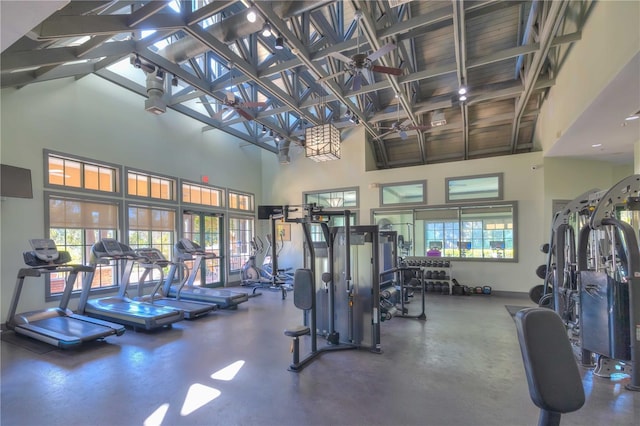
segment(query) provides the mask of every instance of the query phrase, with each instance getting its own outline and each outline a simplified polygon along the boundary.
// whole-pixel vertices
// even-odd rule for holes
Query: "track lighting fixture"
[[[261,132],[263,135],[267,133],[267,129],[263,124]]]
[[[142,64],[138,55],[136,55],[133,63],[134,67],[139,69],[140,68],[142,67]]]
[[[274,136],[273,130],[269,130],[269,136],[272,137]]]
[[[177,76],[173,75],[172,80],[171,78],[171,82],[172,86],[177,87],[178,85],[178,80]]]
[[[283,138],[278,134],[277,133],[274,139],[277,143],[278,142]]]
[[[276,50],[280,50],[284,49],[284,38],[281,36],[283,35],[278,35],[278,36],[275,41],[275,46],[274,46]]]
[[[270,24],[267,22],[266,21],[262,29],[262,35],[265,37],[270,37],[272,34],[272,30]]]

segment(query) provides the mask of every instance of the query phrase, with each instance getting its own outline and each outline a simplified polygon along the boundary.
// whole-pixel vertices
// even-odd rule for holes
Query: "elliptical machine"
[[[282,292],[282,298],[286,299],[286,292],[292,290],[292,283],[293,277],[284,276],[277,275],[275,276],[268,271],[264,269],[265,264],[263,261],[263,268],[259,267],[256,262],[257,254],[264,252],[264,245],[262,241],[259,237],[254,237],[251,242],[253,253],[241,268],[241,282],[242,286],[253,287],[252,294],[256,296],[261,293],[256,293],[258,288],[266,288]],[[270,267],[272,262],[268,261]],[[266,256],[266,258],[271,256]]]

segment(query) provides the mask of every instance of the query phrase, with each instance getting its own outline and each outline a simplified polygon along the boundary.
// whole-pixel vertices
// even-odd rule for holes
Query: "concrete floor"
[[[128,331],[124,334],[71,351],[55,350],[40,354],[4,340],[1,345],[1,425],[315,425],[536,425],[539,411],[530,400],[514,324],[504,305],[531,305],[527,298],[496,296],[428,296],[427,322],[396,318],[382,324],[382,355],[361,350],[325,353],[300,373],[286,371],[291,361],[290,339],[283,335],[284,328],[301,323],[301,314],[292,304],[292,296],[282,301],[279,293],[263,290],[263,296],[251,299],[236,311],[218,311],[203,319],[175,324],[173,328],[150,333]],[[623,389],[628,378],[601,379],[584,369],[584,383],[587,399],[583,409],[562,416],[561,425],[637,425],[640,418],[640,394]],[[224,368],[242,365],[233,377],[220,377]],[[417,300],[409,308],[418,312]]]

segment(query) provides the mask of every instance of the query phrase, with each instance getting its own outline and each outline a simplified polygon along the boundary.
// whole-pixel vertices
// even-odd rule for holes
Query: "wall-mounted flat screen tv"
[[[33,198],[31,174],[30,169],[27,169],[4,164],[0,164],[1,171],[0,180],[0,196],[5,197],[28,198]]]

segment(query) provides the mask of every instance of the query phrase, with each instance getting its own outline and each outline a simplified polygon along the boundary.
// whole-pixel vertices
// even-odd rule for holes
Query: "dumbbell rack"
[[[423,275],[425,283],[426,293],[450,295],[452,290],[451,279],[452,281],[452,262],[446,259],[433,257],[415,256],[411,256],[404,259],[408,266],[418,266],[423,268]]]

